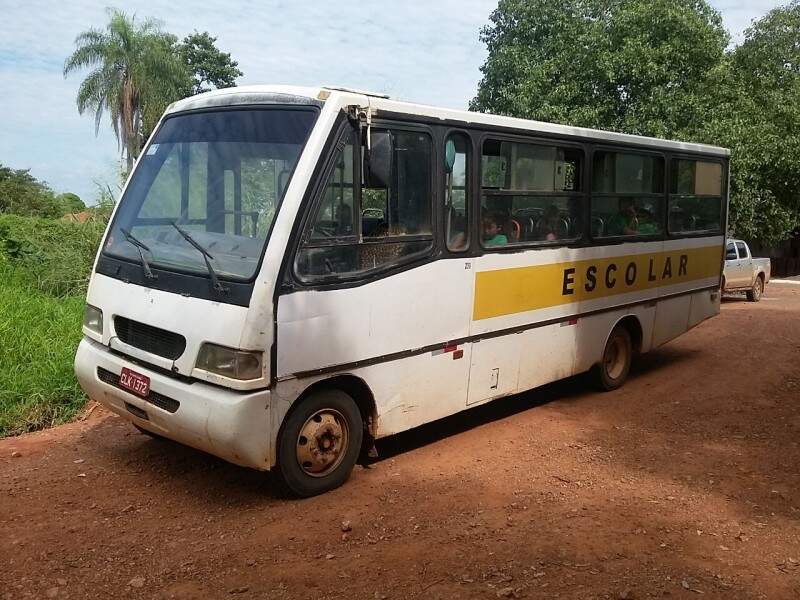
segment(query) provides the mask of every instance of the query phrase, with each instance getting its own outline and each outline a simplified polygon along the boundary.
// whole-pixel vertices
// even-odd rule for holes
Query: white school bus
[[[610,391],[624,383],[633,356],[654,349],[718,313],[727,209],[728,151],[724,149],[411,104],[347,89],[258,86],[216,91],[179,101],[168,108],[130,175],[98,253],[88,292],[83,334],[74,366],[85,393],[146,432],[176,440],[240,465],[277,473],[290,491],[303,497],[323,492],[344,483],[360,456],[373,450],[373,441],[484,403],[594,368],[599,386]]]

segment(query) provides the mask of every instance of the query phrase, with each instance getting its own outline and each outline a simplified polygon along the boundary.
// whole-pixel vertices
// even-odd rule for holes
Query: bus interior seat
[[[591,221],[591,232],[593,237],[602,237],[605,233],[605,222],[603,218],[596,216],[592,216]]]
[[[509,243],[516,243],[522,240],[522,228],[519,221],[515,219],[511,218],[512,219],[507,219],[503,228],[503,232],[506,234]]]

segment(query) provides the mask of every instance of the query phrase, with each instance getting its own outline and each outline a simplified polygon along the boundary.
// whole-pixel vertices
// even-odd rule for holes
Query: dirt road
[[[45,432],[0,441],[0,594],[4,598],[388,598],[799,598],[800,586],[800,288],[772,285],[762,303],[724,301],[722,315],[639,361],[628,384],[614,394],[591,393],[580,377],[480,408],[378,445],[383,458],[368,469],[358,467],[349,483],[333,493],[301,502],[276,498],[262,476],[168,442],[153,441],[99,408],[89,420]]]

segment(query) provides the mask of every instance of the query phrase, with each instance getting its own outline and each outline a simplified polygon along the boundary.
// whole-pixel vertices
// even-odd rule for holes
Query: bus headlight
[[[205,343],[201,346],[196,363],[196,368],[227,377],[242,380],[250,380],[262,377],[262,352],[256,352],[237,350],[209,343]]]
[[[86,304],[84,313],[83,324],[86,328],[97,334],[102,336],[103,330],[103,317],[102,310],[89,304]]]

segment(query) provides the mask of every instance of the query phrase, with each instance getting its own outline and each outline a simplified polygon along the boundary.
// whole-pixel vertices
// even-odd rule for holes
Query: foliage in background
[[[737,235],[769,244],[785,238],[800,222],[798,195],[800,188],[800,83],[800,8],[797,1],[769,13],[746,32],[745,42],[730,53],[725,50],[729,40],[719,14],[704,0],[501,0],[481,35],[489,51],[472,109],[522,117],[631,133],[723,145],[732,149],[731,224]]]
[[[642,135],[673,135],[677,132],[691,131],[693,123],[708,114],[708,91],[714,90],[729,39],[718,13],[700,0],[559,0],[502,0],[480,35],[490,51],[482,70],[483,78],[470,108],[589,127],[598,127]]]
[[[82,295],[56,298],[31,287],[26,276],[0,261],[0,307],[0,363],[0,436],[15,435],[69,421],[83,406],[85,398],[73,375],[73,359],[81,334],[81,324],[84,300]]]
[[[17,274],[17,279],[24,279],[31,288],[55,296],[84,295],[96,252],[105,227],[105,221],[100,218],[81,224],[43,218],[11,215],[0,215],[0,268],[13,269]]]
[[[81,337],[81,324],[85,293],[89,274],[106,221],[98,216],[82,224],[44,218],[13,215],[0,215],[0,347],[0,437],[39,429],[70,420],[83,405],[85,398],[75,379],[72,366],[75,352]]]
[[[28,170],[20,169],[11,169],[0,164],[0,214],[5,213],[27,215],[36,215],[55,218],[72,212],[76,212],[85,208],[83,203],[77,195],[71,193],[67,193],[56,196],[50,188],[44,183],[31,176]]]
[[[68,214],[80,212],[87,208],[85,204],[77,194],[68,192],[57,195],[55,199],[61,211],[61,214]]]
[[[104,112],[108,112],[119,143],[124,152],[129,172],[142,146],[142,119],[147,106],[164,101],[164,97],[176,97],[185,81],[185,71],[181,62],[171,50],[175,37],[162,32],[158,21],[149,18],[141,22],[116,9],[108,9],[109,22],[104,30],[92,28],[78,35],[74,53],[65,61],[64,75],[87,68],[92,69],[80,85],[77,98],[78,112],[82,114],[87,111],[94,113],[96,127],[98,131]]]
[[[745,41],[732,52],[730,59],[730,78],[728,98],[709,125],[710,133],[706,138],[731,148],[733,157],[732,180],[732,224],[737,234],[743,237],[771,242],[783,239],[786,233],[800,225],[800,4],[796,1],[771,11],[745,32]]]
[[[216,39],[207,32],[190,34],[180,43],[177,37],[162,30],[160,21],[151,18],[141,21],[116,9],[108,9],[109,21],[104,30],[92,28],[78,35],[75,52],[65,61],[64,75],[87,69],[92,69],[80,85],[77,98],[78,113],[93,113],[97,132],[105,111],[109,114],[114,131],[126,162],[126,173],[130,171],[144,144],[168,105],[186,96],[208,90],[207,84],[217,87],[234,87],[236,78],[243,75],[229,54],[219,51],[215,45]]]
[[[222,52],[215,45],[217,38],[212,36],[207,32],[200,33],[196,31],[185,37],[181,43],[177,45],[177,50],[180,55],[190,74],[189,86],[184,95],[188,96],[205,92],[216,89],[235,87],[237,78],[244,74],[238,69],[238,63],[232,60],[230,54]]]

